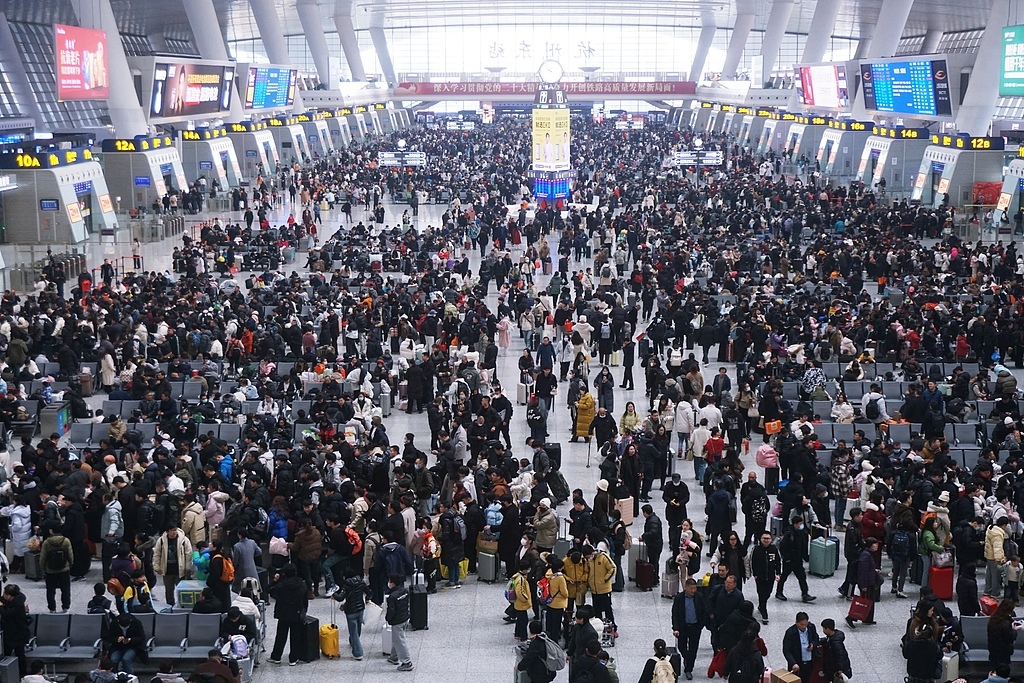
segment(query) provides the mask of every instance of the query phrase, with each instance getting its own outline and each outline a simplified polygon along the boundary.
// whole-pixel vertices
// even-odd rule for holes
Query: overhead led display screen
[[[849,106],[849,89],[845,65],[841,64],[804,65],[797,68],[798,82],[798,95],[803,105],[811,107],[817,107],[833,109],[841,109]]]
[[[234,67],[198,62],[184,62],[158,61],[155,66],[153,89],[150,105],[150,116],[166,118],[216,115],[230,110]]]
[[[280,108],[291,106],[294,102],[297,77],[297,70],[276,67],[254,66],[248,69],[247,81],[245,92],[244,109],[251,110]]]
[[[952,115],[952,103],[946,59],[923,59],[915,60],[861,63],[860,67],[865,106],[868,110],[931,117]]]
[[[59,100],[100,100],[109,98],[108,63],[106,44],[106,35],[105,31],[57,24],[54,28],[55,36],[55,61],[57,85],[57,95]]]

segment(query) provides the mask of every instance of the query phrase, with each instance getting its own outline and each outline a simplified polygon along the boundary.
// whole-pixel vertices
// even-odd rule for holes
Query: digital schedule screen
[[[260,66],[255,66],[248,69],[247,83],[245,91],[244,108],[248,110],[257,109],[270,109],[291,106],[294,102],[297,74],[297,70],[284,68]]]
[[[952,116],[952,101],[946,59],[915,60],[862,63],[860,67],[865,106],[869,110],[923,116]]]

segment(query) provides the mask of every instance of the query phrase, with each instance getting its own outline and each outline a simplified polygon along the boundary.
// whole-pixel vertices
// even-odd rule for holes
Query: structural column
[[[826,52],[828,48],[837,19],[840,6],[839,2],[827,0],[818,0],[812,18],[802,55],[802,63],[806,64],[819,62],[823,61]]]
[[[866,59],[870,52],[874,30],[874,24],[866,23],[860,25],[858,45],[854,56],[854,60]]]
[[[945,32],[941,29],[929,29],[926,34],[920,51],[921,55],[934,54],[937,52],[943,36]]]
[[[761,53],[763,57],[763,80],[771,77],[794,6],[794,0],[774,0],[769,16],[767,27],[762,40]],[[764,82],[752,84],[756,89],[764,86]]]
[[[273,65],[291,66],[291,60],[290,56],[277,12],[275,0],[249,0],[267,55]],[[294,105],[294,111],[299,112],[303,110],[301,93],[297,90],[295,94]]]
[[[49,131],[44,121],[43,116],[33,92],[33,88],[25,70],[21,55],[19,51],[5,14],[0,11],[0,65],[7,79],[18,102],[21,115],[34,120],[36,129],[42,131]]]
[[[697,46],[692,65],[687,77],[689,81],[699,82],[704,70],[708,55],[716,34],[717,26],[713,24],[702,26],[698,41]]]
[[[1009,13],[1010,0],[993,0],[988,21],[979,46],[967,91],[956,117],[957,131],[967,133],[973,136],[982,136],[987,135],[994,115],[999,94],[1000,69],[995,66],[1001,63],[1002,31],[1006,24]],[[950,73],[949,78],[958,78],[959,74]]]
[[[330,54],[323,28],[323,20],[319,5],[315,0],[300,0],[296,6],[303,32],[305,36],[321,83],[325,84],[329,89],[333,89],[334,84],[331,77],[330,68]]]
[[[118,137],[127,138],[148,134],[148,123],[135,91],[134,87],[122,87],[134,82],[109,0],[72,0],[72,5],[82,27],[103,30],[107,34],[108,78],[110,85],[107,102],[108,112]]]
[[[880,17],[872,37],[869,58],[884,58],[894,56],[896,52],[913,5],[914,0],[883,0],[880,12]]]
[[[375,51],[388,87],[394,87],[397,82],[397,77],[388,47],[385,33],[382,25],[378,25],[384,20],[378,15],[373,18],[373,23],[369,29],[370,36],[374,46]]]
[[[220,29],[220,21],[212,0],[183,0],[184,8],[200,54],[204,59],[226,61],[229,57],[223,35]],[[233,91],[230,111],[228,115],[231,121],[238,121],[242,119],[244,114],[237,87],[232,85]],[[238,74],[243,78],[246,76]]]
[[[333,17],[344,55],[353,81],[366,81],[366,75],[351,14],[352,4],[351,0],[335,0],[335,9]]]
[[[728,47],[722,73],[722,80],[734,79],[748,38],[754,22],[755,15],[752,7],[749,10],[738,12],[734,22],[733,31]]]

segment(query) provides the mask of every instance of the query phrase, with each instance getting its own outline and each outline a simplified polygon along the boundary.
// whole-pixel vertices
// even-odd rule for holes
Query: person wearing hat
[[[557,539],[559,522],[557,514],[551,508],[551,500],[546,497],[540,500],[532,523],[536,536],[535,544],[539,553],[551,552]]]
[[[596,483],[596,491],[592,506],[593,524],[603,531],[602,532],[607,533],[611,525],[610,518],[611,511],[614,506],[611,496],[608,492],[608,480],[602,479]]]

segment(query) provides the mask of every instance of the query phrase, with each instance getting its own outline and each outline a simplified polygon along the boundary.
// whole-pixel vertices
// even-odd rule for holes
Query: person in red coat
[[[878,539],[882,539],[886,538],[885,524],[888,516],[883,511],[883,501],[881,493],[874,493],[867,504],[861,522],[861,534],[866,544],[870,538]],[[881,559],[881,549],[875,549],[875,559],[880,565]]]

